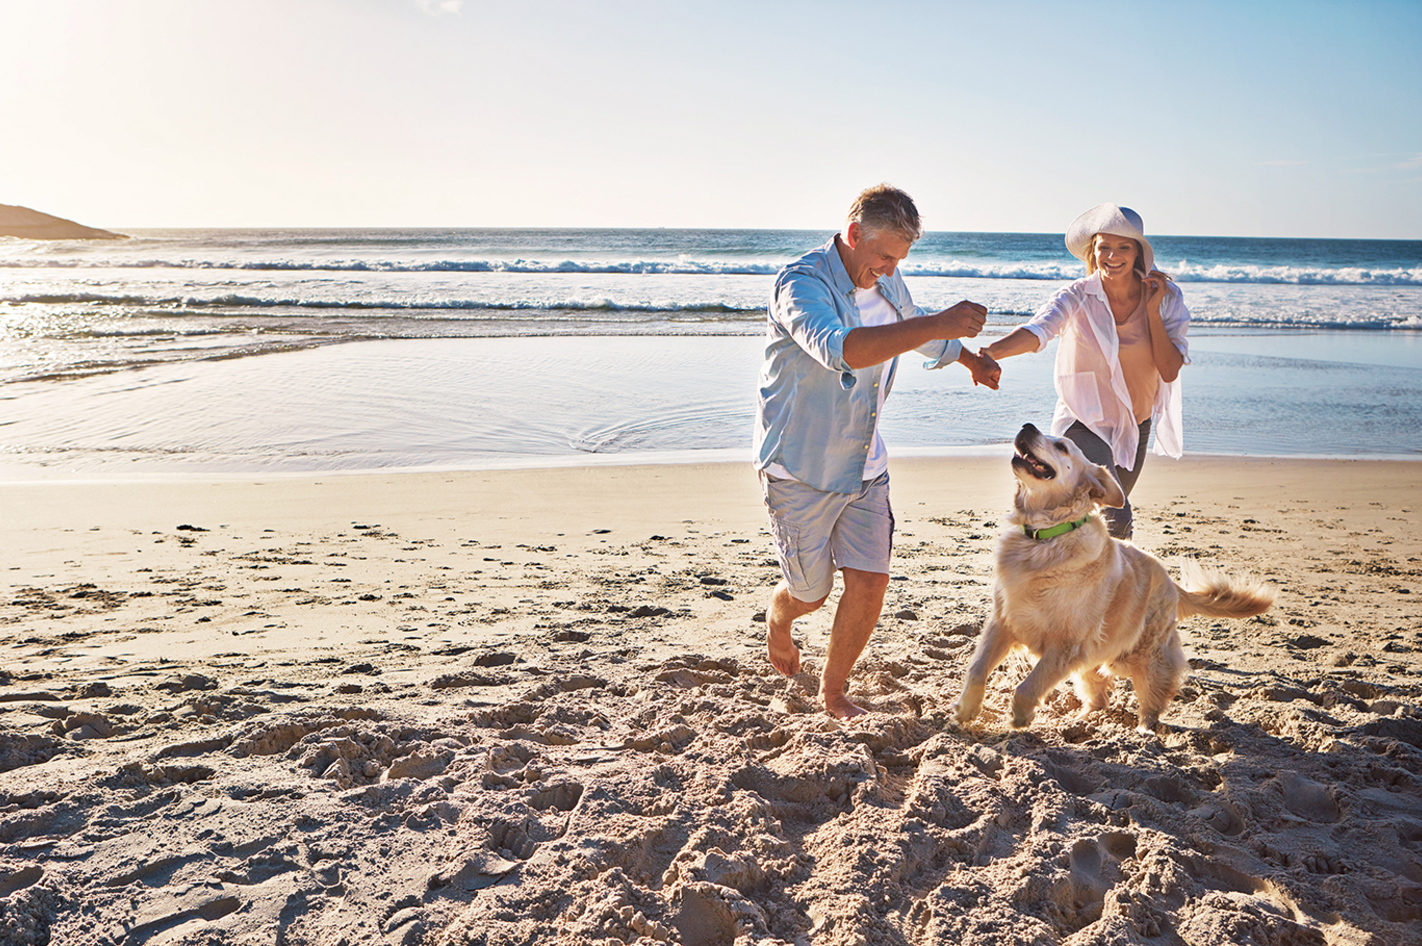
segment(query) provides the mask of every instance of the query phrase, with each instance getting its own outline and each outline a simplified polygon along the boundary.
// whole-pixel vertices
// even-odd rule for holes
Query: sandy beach
[[[781,679],[763,659],[763,607],[777,574],[755,478],[747,464],[0,485],[0,537],[8,586],[0,605],[0,942],[72,944],[735,944],[1408,944],[1422,941],[1422,463],[1153,457],[1135,494],[1138,543],[1177,570],[1185,558],[1253,573],[1279,587],[1277,607],[1245,622],[1193,618],[1181,625],[1193,671],[1156,736],[1136,733],[1130,684],[1119,682],[1108,710],[1080,720],[1069,687],[1051,696],[1028,731],[1008,728],[1005,697],[1028,664],[1016,658],[992,678],[983,717],[966,731],[949,723],[962,672],[987,608],[993,551],[1014,482],[1002,458],[895,460],[896,565],[883,619],[849,686],[871,714],[843,724],[813,704],[830,609],[800,622],[806,673]]]

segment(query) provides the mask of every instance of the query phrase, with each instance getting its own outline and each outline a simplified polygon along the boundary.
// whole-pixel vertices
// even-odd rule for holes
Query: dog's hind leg
[[[962,692],[955,708],[954,719],[960,725],[965,725],[978,715],[984,697],[986,679],[1008,654],[1016,642],[1003,624],[994,616],[990,616],[985,625],[965,675]]]
[[[1037,706],[1042,699],[1072,673],[1075,655],[1049,651],[1040,658],[1034,668],[1016,689],[1013,700],[1013,727],[1020,728],[1029,725],[1035,715]]]
[[[1188,663],[1177,630],[1172,627],[1162,645],[1153,653],[1132,668],[1132,680],[1138,700],[1138,731],[1145,733],[1157,730],[1161,715],[1177,691],[1187,671]]]

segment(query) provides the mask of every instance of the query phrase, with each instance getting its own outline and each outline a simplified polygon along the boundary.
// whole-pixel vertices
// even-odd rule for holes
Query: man
[[[956,361],[968,367],[975,382],[997,388],[997,365],[966,350],[957,339],[976,336],[985,324],[986,307],[965,301],[932,315],[914,305],[897,269],[922,231],[919,215],[908,194],[884,184],[861,193],[850,209],[846,228],[831,241],[785,267],[777,276],[769,309],[766,354],[760,377],[755,457],[783,575],[766,610],[768,659],[787,677],[799,673],[800,653],[790,634],[793,621],[820,608],[832,590],[835,570],[842,570],[844,586],[834,618],[819,694],[827,713],[842,719],[867,712],[845,696],[846,679],[873,632],[887,592],[893,521],[888,492],[887,454],[877,424],[900,354],[916,349],[930,359],[924,367],[938,368]]]

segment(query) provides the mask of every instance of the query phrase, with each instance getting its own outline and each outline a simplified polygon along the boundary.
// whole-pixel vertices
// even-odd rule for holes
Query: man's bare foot
[[[794,676],[800,671],[800,651],[791,637],[789,625],[779,627],[768,620],[767,647],[769,661],[776,670],[786,676]]]
[[[821,693],[821,697],[828,714],[839,719],[846,719],[867,714],[868,711],[852,702],[842,693],[835,695]]]

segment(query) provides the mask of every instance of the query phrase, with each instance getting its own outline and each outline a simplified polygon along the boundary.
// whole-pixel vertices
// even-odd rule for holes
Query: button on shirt
[[[766,352],[760,375],[754,450],[755,468],[784,473],[805,484],[829,492],[857,492],[861,487],[874,446],[882,398],[891,390],[897,359],[857,370],[849,367],[843,359],[843,340],[850,331],[865,324],[855,297],[855,288],[832,240],[782,269],[776,280],[768,310]],[[927,314],[915,305],[898,271],[877,281],[877,288],[896,321]],[[916,350],[928,358],[923,367],[935,369],[956,361],[963,350],[958,340],[936,340]]]
[[[897,312],[883,296],[876,285],[867,289],[855,288],[855,301],[860,313],[862,324],[867,327],[890,324],[897,320]],[[888,389],[881,385],[878,389],[877,405],[875,411],[875,430],[862,478],[871,481],[888,470],[888,451],[879,428],[879,424]]]
[[[1133,469],[1140,436],[1127,379],[1120,360],[1117,327],[1098,273],[1060,289],[1024,326],[1039,338],[1038,352],[1053,338],[1061,336],[1055,363],[1055,381],[1059,400],[1050,430],[1059,437],[1078,419],[1111,446],[1115,464],[1125,469]],[[1152,411],[1156,454],[1178,457],[1183,453],[1181,386],[1178,376],[1174,382],[1161,381],[1156,389]],[[1169,338],[1189,364],[1187,334],[1189,315],[1178,287],[1171,286],[1159,309]]]

